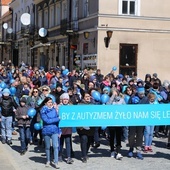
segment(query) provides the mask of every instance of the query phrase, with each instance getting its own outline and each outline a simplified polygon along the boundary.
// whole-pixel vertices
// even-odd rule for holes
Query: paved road
[[[166,170],[170,169],[170,150],[166,149],[166,145],[167,138],[154,138],[153,145],[153,153],[144,154],[144,160],[139,160],[135,158],[127,158],[126,156],[128,148],[122,141],[122,154],[124,157],[122,161],[115,160],[115,159],[110,157],[108,142],[103,138],[101,138],[101,146],[97,149],[91,148],[89,155],[89,159],[87,163],[82,163],[80,159],[81,156],[77,133],[73,134],[73,147],[75,154],[74,163],[70,165],[65,163],[66,162],[59,163],[60,169],[63,170],[102,170],[153,170],[151,169],[158,170]],[[53,167],[49,168],[45,168],[45,162],[46,160],[44,154],[44,149],[41,147],[36,146],[38,145],[33,145],[29,146],[28,152],[24,156],[20,156],[19,152],[20,148],[20,143],[18,140],[18,136],[13,136],[13,144],[11,147],[7,145],[0,144],[0,170],[41,170],[54,169]]]

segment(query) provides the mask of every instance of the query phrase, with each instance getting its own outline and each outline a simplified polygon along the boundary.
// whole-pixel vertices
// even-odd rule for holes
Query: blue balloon
[[[106,91],[107,91],[107,94],[109,94],[111,90],[110,87],[106,86],[103,88],[103,92]]]
[[[3,89],[5,89],[7,86],[5,82],[1,82],[0,87]]]
[[[15,95],[16,93],[16,88],[12,86],[13,87],[9,87],[11,88],[9,89],[11,93],[11,95]]]
[[[130,96],[126,95],[124,98],[126,104],[128,104],[128,102],[130,98]]]
[[[97,91],[93,91],[92,94],[93,99],[97,101],[100,101],[101,97],[100,93]]]
[[[69,71],[70,70],[66,69],[65,70],[64,69],[62,73],[63,75],[64,76],[68,75]]]
[[[109,101],[110,97],[109,98],[108,94],[103,94],[101,97],[101,103],[104,104],[105,104]]]
[[[118,70],[117,69],[117,67],[115,66],[111,69],[114,71]]]
[[[12,79],[10,80],[10,84],[14,83],[15,81],[16,80]]]
[[[134,96],[133,98],[132,96],[132,104],[138,104],[140,100],[138,96]]]
[[[41,130],[42,129],[42,125],[39,123],[35,123],[34,125],[34,129],[37,130]]]
[[[52,94],[48,94],[48,98],[49,96],[51,98],[53,103],[57,102],[56,101],[56,99]]]
[[[27,113],[28,116],[32,118],[36,115],[36,110],[34,108],[30,108]]]

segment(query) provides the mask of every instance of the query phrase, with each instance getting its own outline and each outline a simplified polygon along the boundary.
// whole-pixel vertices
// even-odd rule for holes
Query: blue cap
[[[145,89],[142,85],[140,88],[140,85],[137,89],[137,92],[140,93],[145,93]]]

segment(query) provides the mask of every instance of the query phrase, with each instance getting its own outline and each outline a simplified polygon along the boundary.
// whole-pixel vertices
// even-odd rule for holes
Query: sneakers
[[[63,160],[62,156],[59,156],[58,159],[59,162],[63,162]]]
[[[68,164],[72,164],[74,161],[73,162],[72,158],[69,157],[66,162]]]
[[[17,132],[14,130],[12,133],[12,135],[17,135]]]
[[[128,156],[129,158],[133,157],[133,152],[131,151],[128,152]]]
[[[148,147],[148,151],[150,152],[154,152],[153,151],[151,147],[152,146]]]
[[[85,157],[83,157],[82,160],[83,163],[87,163],[87,158]]]
[[[46,161],[45,167],[50,167],[50,161],[48,161],[47,163]]]
[[[60,168],[56,162],[54,165],[55,169],[60,169]]]
[[[148,146],[144,146],[143,152],[146,153],[149,151],[149,147]]]
[[[142,160],[144,159],[141,153],[139,152],[137,152],[137,154],[136,158]]]
[[[119,152],[116,156],[116,160],[121,160],[123,157]]]
[[[115,156],[115,152],[113,150],[111,153],[111,157],[114,158]]]
[[[22,156],[27,152],[25,150],[21,150],[20,153],[21,157]]]
[[[12,141],[11,140],[7,140],[7,144],[10,145],[12,145]]]
[[[95,143],[94,148],[96,148],[100,147],[100,143]]]
[[[7,140],[3,139],[1,140],[2,144],[5,144],[7,142],[5,141]]]

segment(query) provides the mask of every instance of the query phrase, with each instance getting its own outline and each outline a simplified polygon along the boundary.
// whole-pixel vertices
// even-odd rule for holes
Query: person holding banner
[[[139,160],[143,160],[143,157],[141,153],[142,149],[143,140],[143,136],[144,126],[129,126],[129,137],[128,135],[129,142],[129,146],[130,148],[128,152],[128,156],[129,158],[133,157],[133,153],[135,147],[136,149],[136,158],[141,159]],[[147,98],[145,95],[145,90],[143,86],[137,88],[137,93],[132,95],[129,100],[128,103],[129,104],[142,104],[146,103],[148,99]]]
[[[119,127],[117,126],[115,127],[108,127],[110,135],[110,145],[111,153],[111,157],[118,159],[116,160],[121,160],[123,157],[120,152],[121,144],[122,128],[123,127]],[[126,104],[124,100],[123,95],[122,97],[118,89],[114,88],[116,89],[112,89],[112,97],[111,95],[110,99],[107,104],[116,105],[122,105]],[[115,148],[115,135],[116,137],[116,151]]]
[[[50,138],[52,141],[53,150],[54,156],[54,165],[56,169],[59,169],[58,163],[58,159],[59,143],[59,138],[61,134],[61,131],[59,127],[58,126],[60,119],[51,97],[46,97],[43,102],[42,102],[40,106],[42,106],[40,111],[40,115],[43,122],[43,125],[42,134],[44,138],[45,145],[46,157],[47,162],[46,163],[46,167],[50,167]]]
[[[72,128],[70,127],[66,127],[68,128],[61,128],[62,134],[61,133],[60,144],[59,160],[60,161],[62,162],[62,158],[63,148],[64,142],[65,140],[66,152],[66,156],[67,158],[66,163],[68,164],[72,164],[74,162],[72,158],[71,159],[72,145]],[[60,101],[61,101],[60,105],[65,105],[65,106],[70,104],[69,99],[70,101],[69,94],[67,93],[63,93],[60,97]]]
[[[145,126],[144,135],[144,151],[145,153],[149,152],[153,152],[151,145],[152,145],[152,142],[154,130],[154,126],[147,125],[149,126]],[[155,94],[150,92],[147,97],[148,99],[149,100],[145,103],[148,104],[159,104],[156,100],[156,96]],[[145,104],[144,102],[143,104]]]
[[[79,135],[80,141],[80,145],[82,156],[82,161],[83,163],[87,163],[88,158],[87,154],[91,144],[93,141],[95,128],[89,127],[77,127],[77,132]],[[90,94],[87,92],[85,92],[82,102],[79,104],[90,105],[94,103],[92,102]]]

